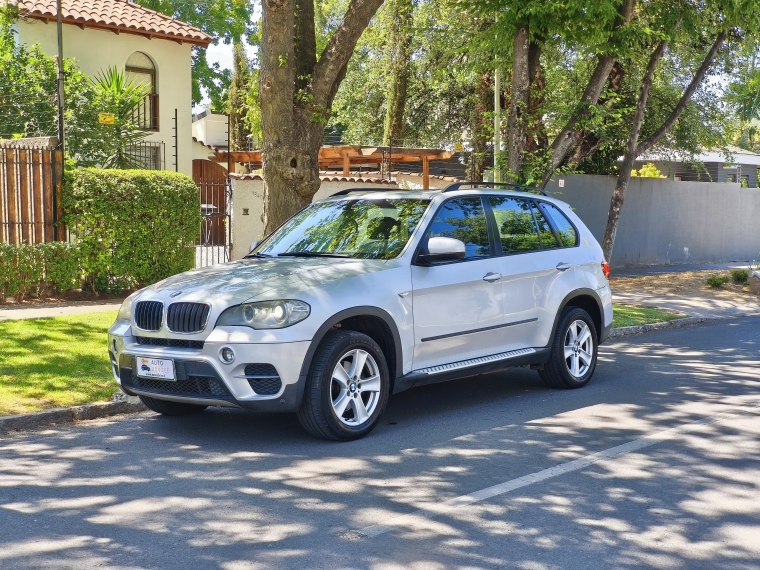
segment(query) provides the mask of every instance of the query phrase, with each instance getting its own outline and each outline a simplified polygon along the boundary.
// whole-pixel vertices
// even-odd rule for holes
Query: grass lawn
[[[113,379],[107,351],[107,330],[115,320],[116,312],[105,312],[43,319],[8,321],[0,322],[0,416],[108,400],[118,386]]]
[[[661,322],[665,322],[680,318],[687,316],[656,308],[621,305],[614,304],[613,309],[614,315],[612,327],[616,328],[630,326],[636,326]]]

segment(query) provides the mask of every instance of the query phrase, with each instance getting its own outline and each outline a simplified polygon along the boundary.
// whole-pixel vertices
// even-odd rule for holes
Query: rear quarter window
[[[544,202],[541,205],[549,218],[550,218],[557,230],[558,235],[563,247],[569,247],[576,246],[578,241],[577,230],[561,210],[552,204]]]

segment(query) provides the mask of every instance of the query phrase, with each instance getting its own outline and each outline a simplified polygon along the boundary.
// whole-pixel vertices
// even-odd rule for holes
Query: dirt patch
[[[645,276],[612,278],[609,283],[613,293],[648,293],[658,295],[664,295],[671,294],[688,297],[697,297],[738,301],[758,300],[758,297],[752,294],[747,286],[734,284],[732,281],[718,289],[711,288],[706,285],[706,278],[711,275],[725,275],[730,278],[730,272],[726,270],[707,270],[659,274]]]

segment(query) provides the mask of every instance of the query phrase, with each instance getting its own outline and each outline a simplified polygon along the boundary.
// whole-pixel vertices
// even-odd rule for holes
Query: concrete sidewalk
[[[111,299],[104,301],[88,301],[66,302],[52,304],[19,306],[0,306],[0,322],[4,321],[15,320],[45,318],[100,312],[118,311],[123,301],[122,299]]]
[[[613,303],[618,304],[653,307],[673,311],[693,317],[708,318],[724,318],[751,315],[760,315],[760,297],[752,298],[745,300],[734,300],[716,299],[704,297],[688,297],[671,294],[631,293],[617,293],[613,291]]]

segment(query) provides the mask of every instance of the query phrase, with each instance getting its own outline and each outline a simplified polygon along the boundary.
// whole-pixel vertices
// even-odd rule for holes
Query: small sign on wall
[[[100,124],[112,125],[115,124],[115,115],[112,113],[99,113],[99,120]]]
[[[563,179],[559,179],[558,182],[558,186],[561,188],[563,188],[565,184],[565,180]]]

